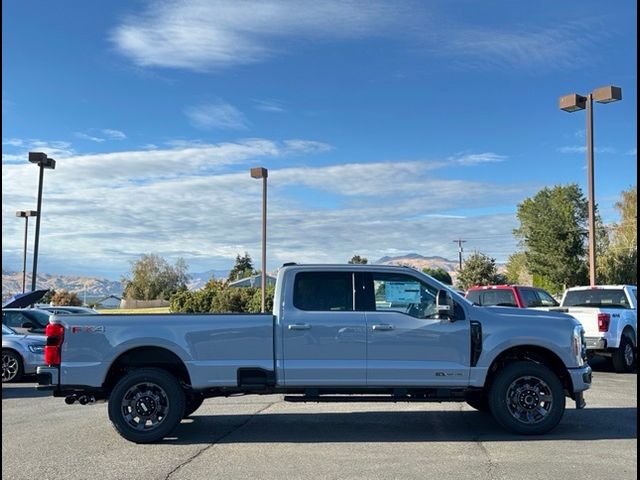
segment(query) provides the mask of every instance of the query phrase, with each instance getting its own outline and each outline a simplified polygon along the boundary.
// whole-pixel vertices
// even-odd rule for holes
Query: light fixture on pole
[[[23,258],[22,281],[22,293],[25,293],[26,285],[26,267],[27,251],[28,229],[28,225],[29,217],[33,217],[37,216],[37,211],[33,210],[20,210],[16,212],[16,217],[25,219],[24,241],[23,252]]]
[[[596,246],[595,223],[595,193],[594,178],[593,101],[600,103],[610,103],[622,99],[621,87],[611,86],[606,86],[596,89],[585,96],[574,93],[560,97],[559,104],[560,109],[570,113],[581,110],[586,109],[586,134],[587,144],[586,148],[587,156],[588,212],[589,267],[590,286],[595,286],[596,282]]]
[[[35,291],[37,278],[37,267],[39,243],[40,223],[42,215],[42,199],[44,170],[47,169],[55,169],[56,162],[53,158],[48,158],[46,154],[41,152],[29,152],[28,155],[29,162],[33,163],[39,166],[39,179],[37,203],[37,210],[35,235],[33,259],[33,266],[31,291]]]
[[[261,312],[265,314],[266,306],[266,232],[267,210],[267,184],[268,170],[262,167],[250,168],[250,174],[252,178],[258,179],[262,179],[263,186],[262,193],[262,257],[261,262],[262,266],[261,277]]]

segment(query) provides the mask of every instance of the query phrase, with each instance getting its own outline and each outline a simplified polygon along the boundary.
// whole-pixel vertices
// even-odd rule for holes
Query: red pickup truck
[[[483,306],[501,306],[521,308],[552,307],[556,307],[560,305],[551,295],[544,290],[540,288],[528,286],[510,285],[491,285],[489,286],[479,286],[471,287],[466,293],[466,298],[476,305]]]

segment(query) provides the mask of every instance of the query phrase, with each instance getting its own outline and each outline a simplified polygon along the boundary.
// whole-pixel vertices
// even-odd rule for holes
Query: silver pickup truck
[[[52,316],[47,328],[46,367],[38,367],[38,388],[52,390],[54,396],[66,397],[67,403],[107,400],[109,417],[119,434],[130,441],[143,443],[161,440],[185,417],[194,412],[205,398],[243,394],[284,394],[284,400],[297,402],[348,401],[465,401],[478,410],[491,411],[497,422],[508,430],[520,434],[542,434],[554,428],[563,417],[566,396],[575,400],[577,408],[584,408],[583,392],[591,386],[591,369],[585,362],[586,352],[582,327],[575,319],[562,313],[495,307],[476,307],[451,289],[428,276],[406,267],[340,265],[336,266],[286,264],[278,273],[273,315],[249,314],[83,315]]]

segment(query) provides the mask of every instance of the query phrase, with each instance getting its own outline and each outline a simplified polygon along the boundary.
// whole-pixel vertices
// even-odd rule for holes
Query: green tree
[[[452,285],[453,283],[451,276],[447,271],[442,268],[423,268],[422,272],[440,281],[445,284]]]
[[[637,284],[637,185],[622,192],[620,201],[617,202],[615,206],[620,215],[620,223],[615,223],[610,227],[610,243],[598,259],[597,270],[600,282],[606,284]]]
[[[233,281],[248,277],[255,274],[256,272],[253,265],[252,260],[249,254],[246,251],[242,257],[240,254],[236,255],[235,264],[231,270],[228,277],[228,281]]]
[[[132,262],[131,273],[131,278],[122,278],[125,285],[124,294],[126,298],[130,298],[142,300],[168,299],[177,292],[182,290],[186,290],[189,279],[186,262],[182,259],[178,259],[173,267],[163,258],[154,254],[144,254],[139,260]]]
[[[524,252],[516,252],[510,256],[507,262],[505,276],[508,283],[514,284],[529,285],[533,284],[533,278],[527,269],[526,260],[526,256]]]
[[[587,277],[586,251],[585,244],[587,237],[587,202],[580,188],[575,184],[570,184],[544,188],[532,198],[528,198],[518,205],[517,216],[521,226],[513,231],[524,250],[527,270],[532,274],[533,278],[543,282],[554,294],[567,287],[584,284]]]
[[[76,293],[73,293],[66,290],[59,290],[53,295],[51,299],[51,303],[56,306],[82,306],[82,301],[78,297]]]
[[[181,291],[172,296],[170,306],[171,312],[192,313],[205,313],[209,312],[220,313],[259,313],[261,309],[261,293],[259,288],[251,287],[230,287],[228,283],[222,280],[216,280],[212,279],[201,289],[197,291]],[[266,307],[268,312],[273,308],[274,286],[268,286],[266,293]]]
[[[354,255],[348,262],[348,264],[366,264],[368,263],[368,259],[359,255]]]
[[[465,290],[473,286],[482,285],[487,285],[497,283],[497,271],[495,259],[479,252],[476,252],[467,258],[458,274],[457,280],[459,288]]]

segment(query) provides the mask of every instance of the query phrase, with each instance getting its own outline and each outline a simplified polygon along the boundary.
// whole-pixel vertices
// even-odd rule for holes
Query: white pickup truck
[[[597,355],[612,357],[615,372],[624,373],[632,371],[636,362],[637,339],[637,286],[623,285],[611,286],[579,287],[570,288],[564,293],[561,303],[562,311],[567,313],[579,320],[584,327],[588,354],[592,356]]]

